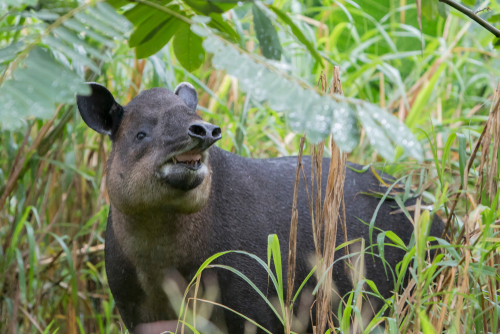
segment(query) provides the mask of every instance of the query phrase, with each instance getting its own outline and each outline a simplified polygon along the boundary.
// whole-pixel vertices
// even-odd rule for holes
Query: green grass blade
[[[284,322],[283,318],[282,318],[269,300],[248,277],[236,269],[229,266],[215,264],[211,266],[213,267],[225,269],[234,273],[237,275],[250,285],[261,297],[268,305],[272,310],[278,318],[283,325],[285,323]]]

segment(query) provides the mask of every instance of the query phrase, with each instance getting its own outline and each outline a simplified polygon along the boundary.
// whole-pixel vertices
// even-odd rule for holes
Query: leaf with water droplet
[[[258,39],[262,54],[267,58],[270,59],[280,60],[281,58],[282,48],[276,31],[271,21],[262,11],[258,6],[254,3],[252,7],[253,21],[257,39]]]

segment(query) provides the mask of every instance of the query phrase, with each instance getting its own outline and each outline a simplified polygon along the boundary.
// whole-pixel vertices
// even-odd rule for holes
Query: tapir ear
[[[111,135],[117,128],[123,114],[123,109],[115,100],[112,94],[102,85],[95,83],[88,83],[91,88],[91,95],[87,96],[77,95],[77,105],[82,118],[87,125],[94,130],[102,134]]]
[[[198,100],[197,95],[197,93],[195,89],[191,84],[186,82],[181,82],[175,89],[174,93],[180,97],[185,103],[189,108],[196,110]]]

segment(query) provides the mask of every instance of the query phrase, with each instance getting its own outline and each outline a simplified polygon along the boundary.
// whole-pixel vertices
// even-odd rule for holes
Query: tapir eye
[[[139,140],[143,140],[146,136],[147,135],[143,132],[139,132],[136,136],[137,139]]]

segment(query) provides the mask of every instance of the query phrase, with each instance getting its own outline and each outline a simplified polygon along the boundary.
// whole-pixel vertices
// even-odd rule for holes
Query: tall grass
[[[356,279],[353,290],[343,302],[341,308],[326,315],[338,319],[340,327],[330,328],[330,332],[347,333],[355,327],[365,333],[377,330],[393,333],[488,333],[499,332],[498,267],[499,262],[498,153],[500,138],[497,88],[499,56],[490,43],[493,38],[458,16],[423,21],[423,48],[421,52],[414,4],[385,6],[390,2],[357,1],[359,8],[346,1],[323,1],[322,6],[304,6],[299,19],[321,52],[334,63],[340,64],[344,95],[359,97],[384,106],[411,127],[422,129],[418,133],[426,151],[425,160],[421,165],[400,155],[393,164],[379,158],[365,137],[348,159],[393,174],[402,180],[404,195],[412,191],[422,198],[414,208],[399,208],[405,212],[415,211],[416,240],[407,247],[390,231],[383,232],[375,245],[366,242],[360,247],[343,244],[335,248],[349,247],[352,268],[362,273],[361,253],[370,252],[380,255],[389,247],[403,248],[407,254],[395,271],[398,278],[394,296],[384,301],[383,312],[367,322],[361,311],[364,297],[378,290],[360,274]],[[125,333],[107,283],[103,259],[104,233],[109,202],[105,186],[106,157],[110,150],[109,139],[86,128],[73,106],[61,105],[49,121],[30,120],[23,132],[12,133],[0,132],[0,333]],[[145,62],[137,61],[126,45],[120,45],[114,53],[113,62],[102,64],[102,75],[94,80],[104,83],[123,105],[141,90],[157,86],[173,87],[180,81],[189,80],[199,89],[201,117],[222,127],[224,135],[218,146],[238,154],[258,158],[314,152],[314,148],[286,128],[286,118],[238,91],[238,82],[224,73],[211,68],[209,59],[197,72],[187,73],[179,65],[169,47]],[[320,76],[320,69],[312,68],[307,54],[290,41],[283,47],[290,57],[294,74],[314,83]],[[278,240],[274,236],[269,239],[269,261],[260,260],[277,291],[284,291],[286,280],[272,272],[283,272],[285,265],[280,263]],[[450,236],[436,241],[426,237],[426,228],[433,213],[448,221]],[[286,313],[296,294],[282,295],[275,309],[284,322],[293,318]],[[438,256],[428,259],[429,242],[437,242]],[[407,272],[410,278],[407,289],[400,288]],[[249,34],[245,43],[249,49],[256,36]],[[246,27],[252,18],[245,16],[239,20]],[[327,63],[325,73],[332,73],[333,64]],[[497,1],[492,1],[489,7],[498,12]],[[201,306],[194,310],[192,298],[188,307],[196,314]],[[331,149],[326,146],[324,154],[331,157]],[[197,326],[191,320],[185,326]]]

